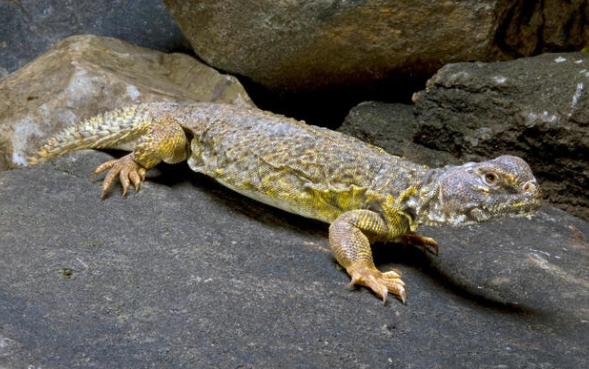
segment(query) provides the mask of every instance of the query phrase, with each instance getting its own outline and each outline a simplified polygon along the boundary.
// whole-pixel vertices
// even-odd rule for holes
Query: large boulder
[[[375,245],[375,258],[380,269],[399,269],[408,287],[408,304],[390,298],[386,306],[365,288],[347,290],[348,276],[334,264],[327,242],[327,225],[282,212],[237,195],[205,177],[191,172],[186,165],[164,166],[147,174],[150,178],[139,191],[122,198],[117,184],[105,200],[100,201],[100,182],[89,178],[96,165],[112,157],[99,152],[79,152],[33,167],[0,172],[0,352],[0,368],[325,368],[585,368],[589,349],[589,224],[555,208],[545,207],[531,219],[513,219],[462,228],[421,228],[423,234],[436,238],[441,247],[439,257],[399,244]]]
[[[0,80],[0,170],[25,165],[28,157],[51,135],[67,126],[102,112],[123,106],[145,102],[162,101],[195,102],[200,101],[222,102],[243,105],[254,105],[237,79],[220,73],[189,56],[182,54],[167,54],[139,47],[114,39],[87,35],[71,37],[57,44],[46,53],[20,70]]]
[[[451,1],[409,0],[380,0],[346,1],[335,0],[285,1],[264,0],[252,1],[217,0],[189,1],[181,0],[163,0],[189,40],[198,56],[214,67],[247,77],[273,90],[290,92],[316,90],[329,86],[365,84],[383,80],[430,75],[445,64],[452,62],[478,60],[482,61],[499,60],[553,50],[579,50],[587,43],[589,30],[585,20],[589,15],[589,8],[586,1],[573,1],[549,0],[538,2],[518,0]]]
[[[428,81],[425,91],[421,91],[414,96],[414,110],[419,127],[414,136],[416,142],[429,148],[451,153],[463,161],[480,160],[506,153],[522,156],[530,164],[540,181],[546,200],[574,214],[589,220],[589,53],[563,53],[559,54],[548,54],[506,62],[488,63],[459,63],[447,65]]]

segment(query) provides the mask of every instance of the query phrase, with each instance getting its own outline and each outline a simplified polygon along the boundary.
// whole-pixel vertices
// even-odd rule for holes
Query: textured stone
[[[337,269],[328,250],[326,225],[291,215],[244,198],[189,170],[186,165],[164,166],[153,172],[138,194],[130,193],[124,200],[117,185],[106,199],[100,202],[100,181],[89,178],[93,168],[111,156],[95,152],[77,152],[47,164],[0,172],[0,368],[337,368],[584,368],[589,350],[589,223],[547,206],[531,219],[514,219],[463,228],[422,228],[424,234],[436,238],[441,247],[438,257],[399,244],[375,245],[375,258],[380,269],[399,269],[409,289],[407,306],[391,299],[386,306],[366,289],[346,290],[349,276]]]
[[[450,153],[425,147],[414,142],[414,138],[419,128],[417,120],[413,112],[413,106],[408,104],[376,102],[363,102],[353,108],[346,117],[344,123],[336,130],[355,137],[384,149],[391,154],[403,157],[416,163],[423,164],[433,167],[439,167],[451,164],[457,165],[462,163]]]
[[[190,50],[190,45],[180,31],[162,2],[158,0],[126,0],[106,1],[84,0],[0,0],[0,78],[9,73],[23,67],[58,42],[73,35],[92,34],[117,38],[135,45],[165,52]]]
[[[464,161],[479,160],[508,153],[523,157],[531,166],[540,182],[546,198],[563,209],[589,220],[589,80],[589,53],[563,53],[559,54],[548,54],[501,63],[459,63],[447,65],[428,81],[426,89],[414,95],[416,117],[420,126],[415,135],[416,142],[432,149],[448,152]]]
[[[28,157],[51,135],[69,125],[102,112],[122,106],[145,102],[162,101],[174,101],[185,102],[206,101],[230,103],[241,105],[254,105],[237,79],[231,76],[221,74],[189,56],[181,54],[167,54],[131,45],[115,39],[92,36],[74,36],[59,43],[43,55],[22,69],[0,80],[0,153],[9,168],[25,164]]]
[[[506,59],[555,49],[580,50],[588,40],[589,28],[585,21],[589,13],[587,1],[574,1],[548,0],[540,2],[517,0],[452,1],[342,0],[282,1],[268,0],[253,1],[209,0],[191,2],[180,0],[164,0],[198,56],[214,67],[248,77],[270,89],[289,92],[315,90],[330,86],[364,84],[385,80],[430,75],[449,62],[480,60],[485,61]]]

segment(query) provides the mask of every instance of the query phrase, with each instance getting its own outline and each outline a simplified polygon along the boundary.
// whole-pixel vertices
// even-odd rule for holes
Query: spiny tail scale
[[[145,131],[149,128],[149,120],[143,109],[138,105],[134,105],[101,114],[88,119],[67,128],[63,131],[48,140],[46,144],[40,148],[36,155],[29,157],[29,164],[33,165],[39,162],[47,161],[70,152],[77,150],[97,148],[112,148]]]

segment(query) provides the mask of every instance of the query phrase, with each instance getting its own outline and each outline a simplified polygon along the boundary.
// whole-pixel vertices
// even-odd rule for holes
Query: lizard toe
[[[119,172],[119,177],[121,184],[123,188],[123,197],[125,197],[127,192],[130,185],[129,173],[128,168],[124,168]]]
[[[384,273],[381,272],[376,269],[368,268],[363,268],[359,270],[353,270],[350,274],[352,279],[349,286],[360,285],[367,287],[386,302],[386,299],[389,293],[393,294],[399,298],[405,304],[406,298],[405,284],[400,278],[400,276],[397,272],[391,271]]]
[[[101,195],[102,200],[105,196],[112,183],[121,170],[121,168],[114,165],[116,163],[112,163],[113,164],[108,166],[111,168],[105,177],[103,181]],[[108,162],[104,164],[111,164]]]
[[[133,171],[129,173],[129,177],[133,184],[135,188],[135,191],[138,192],[141,185],[141,183],[144,179],[144,174],[143,176],[138,172],[140,171]]]
[[[383,277],[383,278],[390,279],[395,279],[400,281],[401,275],[397,272],[393,270],[392,270],[382,273]]]

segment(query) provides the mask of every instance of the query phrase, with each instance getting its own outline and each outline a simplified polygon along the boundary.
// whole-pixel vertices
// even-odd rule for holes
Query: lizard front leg
[[[366,210],[354,210],[343,213],[329,226],[329,241],[332,253],[340,265],[344,267],[351,278],[350,285],[362,285],[369,288],[382,298],[385,303],[389,292],[397,295],[405,304],[406,296],[405,285],[401,279],[399,274],[393,271],[382,273],[375,267],[370,246],[371,240],[390,238],[390,232],[386,223],[380,215],[372,211]]]

